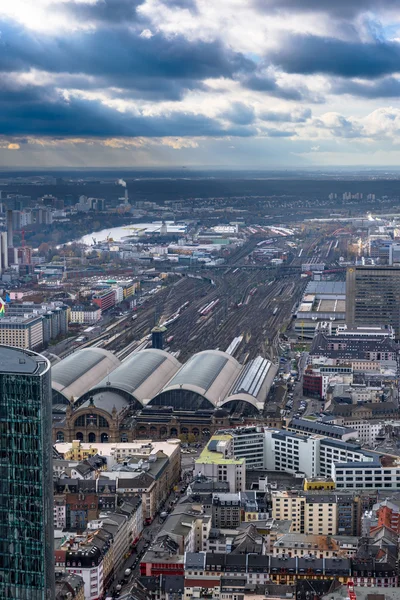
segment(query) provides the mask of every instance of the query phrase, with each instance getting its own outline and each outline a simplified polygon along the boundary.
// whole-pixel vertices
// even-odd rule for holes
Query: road
[[[303,392],[303,376],[308,356],[308,352],[302,352],[302,353],[298,362],[299,374],[299,381],[296,382],[293,388],[293,407],[291,411],[291,416],[292,416],[298,413],[300,402],[304,399]]]
[[[116,587],[124,578],[124,573],[127,568],[131,568],[132,572],[129,578],[129,581],[124,584],[121,591],[121,595],[129,590],[134,579],[140,575],[140,560],[148,549],[151,543],[157,536],[161,530],[165,520],[160,519],[159,514],[166,508],[167,508],[181,496],[180,490],[176,492],[172,491],[163,505],[159,507],[158,513],[151,524],[144,527],[140,540],[138,541],[132,554],[128,557],[120,571],[116,575],[113,583],[107,591],[107,596],[113,596]],[[181,461],[181,465],[183,482],[182,485],[186,486],[187,482],[192,479],[193,474],[194,462],[201,452],[204,446],[197,448],[189,448],[196,452],[182,454]]]
[[[161,520],[158,513],[151,524],[144,527],[141,537],[131,554],[124,563],[122,569],[114,576],[114,581],[107,591],[107,596],[114,597],[116,587],[124,578],[124,571],[129,568],[133,570],[128,581],[124,584],[120,594],[128,592],[134,579],[140,575],[140,560],[147,550],[151,542],[155,539],[162,528],[165,521]],[[166,508],[179,496],[179,493],[171,492],[165,503]],[[159,512],[163,511],[163,507],[159,507]]]

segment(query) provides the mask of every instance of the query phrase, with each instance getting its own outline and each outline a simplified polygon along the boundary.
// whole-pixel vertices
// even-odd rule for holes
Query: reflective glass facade
[[[54,560],[53,537],[51,415],[51,392],[50,365],[46,358],[31,352],[0,346],[0,599],[41,600],[54,598]]]

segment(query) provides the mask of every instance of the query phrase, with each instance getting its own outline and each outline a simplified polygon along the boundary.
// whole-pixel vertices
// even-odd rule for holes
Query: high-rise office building
[[[31,351],[0,345],[0,598],[20,600],[46,600],[55,598],[54,583],[52,454],[51,435],[51,392],[50,363],[46,358]]]
[[[394,328],[396,339],[400,338],[400,268],[391,266],[356,266],[348,268],[347,273],[346,296],[346,320],[349,325],[390,325]]]

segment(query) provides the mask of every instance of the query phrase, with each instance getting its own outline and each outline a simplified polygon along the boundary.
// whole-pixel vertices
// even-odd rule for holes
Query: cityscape
[[[400,600],[400,20],[397,0],[0,0],[0,600]]]
[[[397,197],[368,192],[369,210],[364,207],[365,180],[341,182],[353,191],[343,192],[339,209],[336,191],[315,202],[311,215],[302,195],[291,200],[291,214],[284,218],[281,199],[258,196],[197,199],[190,219],[183,199],[156,203],[135,198],[136,179],[96,179],[102,198],[81,194],[92,178],[44,176],[6,176],[1,193],[2,251],[0,341],[2,483],[0,598],[168,600],[308,598],[311,593],[321,598],[366,594],[370,588],[398,588],[398,549],[400,514],[400,419],[399,374],[400,213],[396,214]],[[52,238],[60,223],[70,224],[82,212],[102,222],[117,214],[120,225],[92,232],[60,245]],[[45,222],[48,242],[34,243]]]

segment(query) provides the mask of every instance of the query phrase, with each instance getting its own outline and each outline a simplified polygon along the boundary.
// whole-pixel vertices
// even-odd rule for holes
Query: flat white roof
[[[83,449],[88,450],[92,448],[96,449],[99,455],[104,456],[110,456],[118,450],[118,453],[131,452],[138,454],[142,452],[150,455],[162,451],[168,456],[172,455],[174,451],[180,444],[180,440],[174,438],[166,441],[161,441],[143,440],[132,442],[104,443],[87,443],[81,442],[79,446]],[[73,442],[64,442],[62,443],[56,443],[55,447],[60,454],[64,454],[71,450]]]

